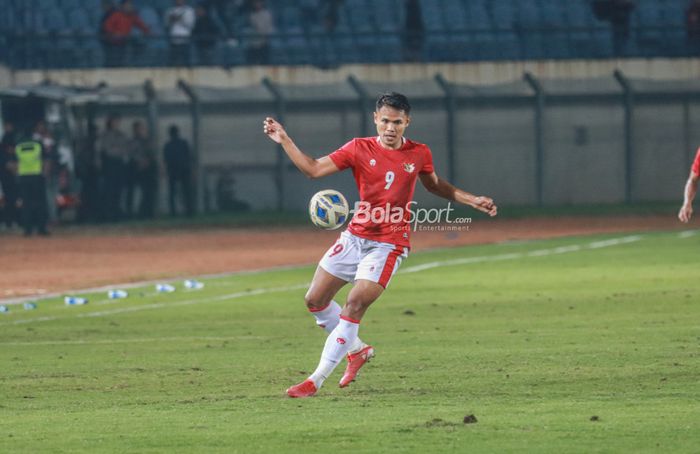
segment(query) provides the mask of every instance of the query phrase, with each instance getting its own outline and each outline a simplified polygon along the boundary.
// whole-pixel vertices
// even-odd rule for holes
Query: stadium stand
[[[693,55],[698,51],[686,40],[685,11],[690,0],[636,0],[624,49],[614,49],[610,22],[599,20],[593,15],[592,0],[420,0],[425,31],[422,53],[423,61],[461,61],[484,60],[605,58],[615,55],[625,57],[675,57]],[[401,62],[405,19],[402,0],[345,0],[341,2],[337,23],[331,31],[324,24],[319,1],[268,0],[267,4],[275,18],[277,32],[271,42],[271,63],[288,65],[311,64],[322,66],[359,62]],[[0,0],[0,59],[14,68],[73,67],[94,67],[102,65],[103,57],[97,34],[101,10],[100,0]],[[171,0],[135,0],[139,14],[152,31],[150,37],[134,33],[135,46],[128,64],[135,66],[161,66],[167,63],[164,57],[167,44],[163,13],[172,4]],[[216,50],[216,63],[223,66],[245,65],[245,48],[252,35],[245,11],[228,13],[230,24],[222,24],[225,19],[214,14],[215,21],[234,31],[234,36],[222,36]],[[315,21],[308,18],[317,4]]]

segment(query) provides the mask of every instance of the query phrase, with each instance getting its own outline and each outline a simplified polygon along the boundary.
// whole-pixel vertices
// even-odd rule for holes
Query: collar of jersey
[[[398,148],[400,149],[393,150],[396,151],[400,151],[401,148],[406,144],[407,140],[403,135],[402,138],[402,147]],[[381,143],[380,136],[376,136],[376,141],[381,147]]]

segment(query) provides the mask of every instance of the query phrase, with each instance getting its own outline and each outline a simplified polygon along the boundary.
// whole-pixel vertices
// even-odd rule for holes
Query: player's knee
[[[312,292],[307,292],[303,299],[305,303],[307,308],[312,309],[319,309],[327,305],[328,301],[324,298],[317,294]]]

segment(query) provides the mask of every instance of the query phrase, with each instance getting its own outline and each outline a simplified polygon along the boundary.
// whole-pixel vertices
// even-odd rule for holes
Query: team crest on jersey
[[[371,159],[369,162],[370,166],[374,167],[375,165],[376,167],[376,161],[375,159]]]
[[[403,167],[405,171],[409,173],[413,173],[415,170],[415,164],[413,163],[403,163]]]

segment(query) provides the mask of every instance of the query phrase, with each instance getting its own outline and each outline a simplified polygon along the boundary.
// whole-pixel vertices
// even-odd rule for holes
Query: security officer
[[[43,147],[40,142],[31,139],[19,140],[15,148],[15,152],[17,160],[17,172],[20,189],[20,196],[22,200],[21,217],[25,236],[30,236],[36,228],[39,235],[48,236],[49,232],[46,227],[48,216],[48,210],[46,194],[45,174],[45,159]]]

